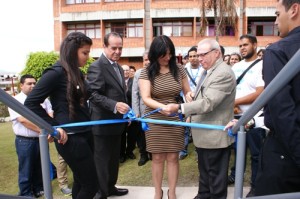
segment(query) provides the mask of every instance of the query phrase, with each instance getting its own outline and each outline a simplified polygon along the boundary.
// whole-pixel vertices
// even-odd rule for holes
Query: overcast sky
[[[0,22],[1,26],[0,37],[1,42],[0,53],[0,72],[3,71],[18,73],[24,69],[27,58],[30,52],[44,51],[48,52],[54,50],[53,23],[53,9],[52,0],[5,0],[0,2]]]

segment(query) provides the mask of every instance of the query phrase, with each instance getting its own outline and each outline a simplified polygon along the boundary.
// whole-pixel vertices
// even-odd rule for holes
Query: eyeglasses
[[[190,55],[189,58],[198,58],[200,56],[196,55]]]
[[[207,55],[209,53],[215,50],[216,49],[213,49],[205,53],[197,54],[198,57],[203,57]]]

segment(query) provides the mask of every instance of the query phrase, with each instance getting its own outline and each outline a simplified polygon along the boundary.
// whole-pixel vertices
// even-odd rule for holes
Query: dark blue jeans
[[[18,170],[19,170],[18,182],[20,191],[19,195],[24,196],[29,196],[33,197],[33,194],[43,190],[41,163],[40,155],[39,140],[37,139],[24,138],[24,137],[17,136],[15,140],[16,151],[18,156],[19,166]]]
[[[189,139],[190,129],[189,127],[185,127],[184,138],[184,149],[180,151],[179,155],[187,155],[188,153],[188,149]]]
[[[263,140],[265,139],[266,135],[265,129],[261,128],[253,128],[246,133],[246,142],[247,146],[250,151],[251,159],[251,187],[254,188],[255,188],[255,181],[258,170],[259,160],[260,151],[262,146]],[[236,148],[234,145],[234,149],[235,155],[234,164],[231,168],[231,173],[230,175],[235,178],[235,174],[236,154]],[[245,161],[245,167],[246,165],[246,159]]]
[[[254,188],[255,188],[255,180],[257,175],[259,162],[259,157],[263,142],[266,136],[266,134],[265,129],[261,128],[253,128],[255,129],[251,129],[246,135],[246,142],[248,147],[250,151],[251,157],[251,187]]]

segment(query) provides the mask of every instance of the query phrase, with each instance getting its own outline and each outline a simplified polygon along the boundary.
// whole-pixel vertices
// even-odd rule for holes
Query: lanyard
[[[190,71],[192,79],[195,81],[198,75],[199,71],[199,66],[197,72],[195,76],[193,75],[192,68],[190,68]]]

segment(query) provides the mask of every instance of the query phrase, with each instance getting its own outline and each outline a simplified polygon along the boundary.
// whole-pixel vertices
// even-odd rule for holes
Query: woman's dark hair
[[[150,63],[148,67],[147,68],[149,80],[153,85],[155,77],[159,74],[160,68],[160,66],[158,62],[158,59],[165,56],[165,54],[166,56],[168,49],[170,53],[169,68],[170,72],[174,78],[177,82],[179,81],[178,72],[178,67],[176,63],[176,61],[175,48],[173,43],[170,38],[164,35],[155,38],[152,42],[149,51],[148,56]]]
[[[84,47],[82,46],[87,45],[92,46],[92,40],[84,34],[80,32],[72,32],[64,39],[61,45],[60,50],[60,62],[66,74],[67,78],[67,92],[66,96],[68,101],[69,111],[69,117],[73,119],[75,116],[74,104],[79,102],[82,107],[86,100],[86,92],[84,84],[84,77],[81,72],[79,68],[78,49]]]

